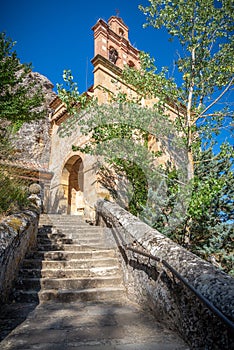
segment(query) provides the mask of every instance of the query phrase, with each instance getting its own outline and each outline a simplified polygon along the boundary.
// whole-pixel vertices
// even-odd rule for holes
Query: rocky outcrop
[[[44,76],[39,73],[35,72],[31,72],[24,81],[25,85],[29,84],[32,80],[37,83],[34,88],[41,87],[45,100],[43,105],[38,109],[38,113],[42,109],[46,109],[47,112],[45,118],[29,123],[25,123],[17,133],[14,138],[13,144],[16,151],[16,156],[17,160],[36,162],[46,167],[49,159],[50,145],[50,134],[49,136],[50,124],[48,116],[50,112],[49,106],[50,102],[54,99],[56,95],[53,91],[53,84]]]

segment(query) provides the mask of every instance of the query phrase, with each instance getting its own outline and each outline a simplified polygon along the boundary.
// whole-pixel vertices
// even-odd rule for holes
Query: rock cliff
[[[50,127],[49,116],[50,110],[49,106],[50,102],[54,99],[56,95],[53,91],[53,84],[44,76],[39,73],[35,72],[31,72],[24,81],[24,85],[29,84],[32,80],[36,82],[35,88],[40,86],[45,99],[44,104],[41,108],[45,108],[47,112],[46,113],[45,118],[29,123],[25,123],[17,133],[14,138],[13,143],[14,147],[16,150],[16,159],[21,162],[39,164],[45,168],[49,160],[50,144],[50,137],[49,133]]]

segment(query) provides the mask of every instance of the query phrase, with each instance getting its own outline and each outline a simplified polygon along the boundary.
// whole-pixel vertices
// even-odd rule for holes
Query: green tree
[[[172,38],[176,38],[180,45],[180,56],[177,62],[178,71],[182,73],[180,78],[181,84],[177,85],[173,79],[168,79],[166,67],[159,72],[149,54],[141,53],[141,68],[138,70],[128,67],[124,69],[122,77],[125,82],[135,87],[140,97],[134,101],[129,101],[127,96],[121,92],[113,101],[113,105],[92,107],[79,115],[78,119],[84,133],[90,136],[90,144],[81,149],[86,152],[104,156],[106,161],[121,167],[129,178],[134,174],[133,183],[141,178],[136,167],[133,172],[124,164],[136,164],[144,173],[146,180],[144,190],[136,185],[135,190],[143,192],[143,197],[133,196],[140,199],[131,210],[151,225],[198,254],[208,259],[212,256],[228,271],[232,270],[233,259],[231,253],[233,242],[233,232],[230,227],[233,221],[233,147],[226,142],[220,145],[220,151],[214,152],[215,141],[224,127],[229,131],[234,116],[226,103],[225,98],[233,85],[233,74],[234,70],[233,59],[234,46],[233,39],[233,4],[229,1],[185,1],[150,0],[150,6],[141,9],[147,16],[148,24],[158,29],[162,27],[167,29]],[[151,134],[161,141],[161,153],[172,147],[171,160],[164,166],[156,166],[155,158],[161,155],[146,151],[140,146],[144,146],[145,135]],[[137,103],[143,98],[157,99],[153,109],[140,107]],[[168,106],[172,106],[177,117],[171,121],[167,114]],[[127,140],[134,139],[134,146],[129,142],[124,146],[123,139]],[[172,135],[177,135],[175,144],[171,147]]]
[[[233,112],[229,105],[230,101],[226,99],[233,86],[233,77],[234,69],[233,58],[234,48],[233,31],[234,27],[233,4],[230,0],[216,1],[179,1],[150,0],[150,7],[140,7],[147,17],[147,24],[157,29],[166,28],[170,36],[177,39],[181,47],[180,56],[177,62],[178,71],[182,73],[182,84],[175,90],[169,80],[167,86],[161,76],[155,76],[156,68],[148,55],[143,55],[143,70],[138,71],[129,69],[125,70],[124,76],[128,82],[136,86],[138,90],[143,92],[143,96],[154,97],[159,97],[161,102],[156,108],[162,108],[163,103],[167,105],[168,101],[173,101],[179,112],[174,124],[177,131],[182,135],[187,155],[187,175],[191,185],[191,198],[182,223],[172,230],[166,224],[171,211],[170,201],[178,190],[177,185],[167,184],[168,191],[167,210],[161,210],[155,222],[161,221],[161,229],[179,242],[207,258],[209,254],[215,254],[216,258],[230,271],[233,267],[233,258],[230,252],[233,248],[233,232],[232,228],[233,218],[233,146],[226,141],[221,141],[223,129],[229,132],[229,142],[231,137],[233,118]],[[213,152],[218,139],[220,144],[220,151]],[[149,215],[154,215],[153,211],[148,211]]]
[[[233,33],[234,25],[234,6],[232,1],[228,0],[215,1],[211,0],[206,1],[202,0],[194,1],[190,0],[186,1],[176,0],[172,2],[168,0],[150,0],[150,6],[145,7],[139,6],[140,10],[147,16],[147,25],[153,26],[156,29],[165,28],[171,37],[177,39],[182,49],[181,56],[177,62],[178,69],[182,74],[182,84],[178,90],[177,101],[182,103],[186,108],[185,112],[177,116],[184,134],[188,155],[188,180],[192,179],[194,175],[193,156],[193,146],[196,135],[195,130],[195,125],[200,119],[204,122],[208,119],[214,118],[221,119],[227,116],[228,110],[213,109],[233,84],[234,64],[233,65],[234,43]],[[156,96],[162,86],[157,87],[153,84],[150,88]],[[164,89],[163,94],[167,94],[170,99],[175,97],[170,90]]]
[[[234,241],[234,232],[233,228],[234,212],[234,186],[233,165],[234,153],[233,146],[223,141],[220,147],[220,151],[214,154],[213,145],[209,143],[202,151],[201,147],[195,155],[195,165],[194,188],[192,194],[191,202],[188,210],[188,214],[191,218],[190,233],[190,249],[195,253],[200,255],[208,260],[212,259],[218,261],[225,271],[234,274],[234,259],[233,255]]]
[[[3,120],[8,120],[17,128],[25,122],[29,122],[42,117],[46,114],[44,109],[37,109],[41,107],[44,100],[41,90],[32,79],[30,82],[29,79],[25,85],[24,81],[31,72],[31,65],[27,64],[21,64],[13,48],[15,44],[10,38],[6,37],[6,33],[0,33],[0,111],[0,118]]]
[[[43,104],[44,98],[40,86],[30,77],[31,65],[25,64],[21,64],[17,56],[17,53],[13,50],[15,43],[3,33],[0,33],[0,124],[0,160],[10,159],[15,153],[10,141],[13,133],[21,127],[23,123],[31,121],[44,117],[46,112]],[[0,179],[1,183],[0,200],[0,214],[12,208],[16,203],[21,204],[26,203],[26,199],[27,195],[25,189],[25,183],[17,177],[17,172],[14,172],[10,167],[6,167],[3,163],[0,166]]]

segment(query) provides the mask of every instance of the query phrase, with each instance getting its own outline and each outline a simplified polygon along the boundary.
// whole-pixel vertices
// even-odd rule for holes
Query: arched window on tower
[[[118,58],[118,53],[116,49],[112,48],[110,48],[109,53],[109,60],[114,64],[116,64],[116,62]]]
[[[119,28],[119,34],[120,36],[124,36],[124,30],[121,28]]]
[[[128,61],[128,66],[131,68],[135,67],[135,65],[132,61]]]

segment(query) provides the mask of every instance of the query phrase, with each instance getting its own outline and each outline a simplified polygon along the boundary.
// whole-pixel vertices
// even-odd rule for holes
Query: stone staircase
[[[55,215],[45,216],[41,215],[38,236],[38,250],[27,255],[19,274],[19,280],[15,294],[16,301],[36,301],[38,298],[40,302],[52,300],[67,302],[79,300],[111,300],[115,299],[120,300],[125,294],[122,277],[115,249],[109,249],[106,245],[102,228],[89,225],[83,221],[81,217],[77,216],[65,216]]]
[[[38,243],[37,250],[27,255],[21,267],[18,280],[14,290],[13,303],[3,307],[0,314],[0,349],[7,350],[27,350],[31,349],[52,350],[97,349],[124,350],[184,350],[189,348],[177,334],[158,322],[153,317],[127,298],[117,253],[117,250],[109,245],[102,228],[89,225],[78,216],[54,215],[41,215],[38,236]]]

